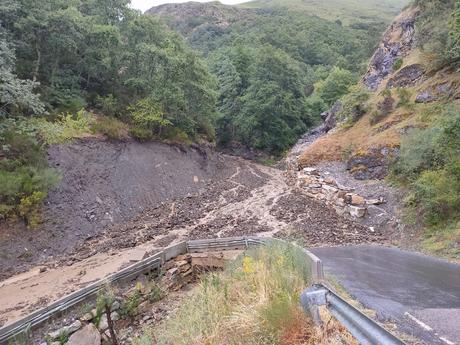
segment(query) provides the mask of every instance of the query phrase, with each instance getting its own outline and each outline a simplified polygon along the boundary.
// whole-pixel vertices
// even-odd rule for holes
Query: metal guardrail
[[[264,239],[253,237],[239,237],[237,238],[228,238],[205,240],[193,240],[185,242],[181,242],[175,245],[166,248],[162,251],[152,256],[127,267],[121,270],[64,297],[45,307],[33,312],[27,316],[12,323],[0,328],[0,344],[6,344],[8,340],[12,338],[26,330],[34,329],[44,322],[78,304],[94,296],[106,285],[134,279],[142,274],[151,273],[158,273],[165,262],[181,254],[219,250],[245,249],[254,245],[259,245],[263,243]]]
[[[351,334],[363,345],[405,345],[405,343],[358,310],[347,302],[325,285],[321,284],[315,284],[304,291],[301,296],[301,303],[306,313],[308,313],[317,324],[321,322],[318,310],[318,306],[326,306],[333,316],[344,325]]]
[[[148,258],[144,259],[82,289],[74,292],[44,308],[38,310],[19,320],[0,328],[0,344],[5,344],[10,339],[27,330],[33,329],[46,321],[68,309],[92,297],[106,285],[129,280],[146,273],[159,274],[161,268],[165,262],[182,254],[226,250],[243,250],[253,246],[261,245],[270,241],[283,241],[278,239],[254,237],[235,237],[215,239],[193,240],[176,244]],[[324,280],[323,266],[321,260],[306,249],[299,247],[303,250],[310,265],[310,271],[312,286],[303,293],[301,300],[304,309],[312,315],[313,319],[319,322],[318,305],[326,305],[334,316],[364,345],[372,344],[391,345],[400,345],[404,343],[392,335],[372,320],[364,315],[322,284]]]

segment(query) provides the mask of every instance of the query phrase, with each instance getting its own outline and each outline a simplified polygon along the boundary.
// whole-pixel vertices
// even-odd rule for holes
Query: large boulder
[[[66,345],[101,345],[101,336],[99,332],[95,326],[92,323],[85,326],[85,327],[71,335]]]

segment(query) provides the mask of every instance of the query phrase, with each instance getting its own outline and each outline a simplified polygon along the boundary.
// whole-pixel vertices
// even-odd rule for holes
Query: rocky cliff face
[[[417,8],[410,8],[401,13],[395,20],[383,35],[382,41],[371,59],[368,70],[361,80],[370,90],[375,92],[381,83],[394,69],[395,63],[398,58],[402,58],[408,55],[411,51],[415,42],[415,20],[419,12]]]
[[[413,88],[424,83],[427,79],[426,67],[412,56],[416,47],[415,32],[415,23],[420,10],[416,8],[411,7],[403,11],[388,28],[383,35],[382,40],[370,61],[368,69],[361,79],[362,86],[372,92],[369,101],[360,105],[364,112],[346,124],[337,123],[337,117],[342,110],[342,103],[338,100],[330,110],[321,114],[324,123],[300,139],[293,151],[299,159],[299,166],[304,167],[323,161],[334,161],[343,160],[346,156],[346,167],[353,177],[360,180],[384,178],[387,174],[389,165],[398,155],[399,138],[403,130],[394,128],[397,124],[402,123],[408,112],[403,115],[401,108],[397,110],[399,97],[397,93],[400,88]],[[430,89],[416,97],[419,102],[430,102],[437,92]],[[386,88],[385,96],[380,92]]]

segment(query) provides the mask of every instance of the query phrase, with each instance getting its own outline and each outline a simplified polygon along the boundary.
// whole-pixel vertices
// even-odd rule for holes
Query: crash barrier
[[[108,284],[118,283],[131,280],[143,274],[159,275],[162,267],[166,262],[182,254],[193,253],[232,250],[245,250],[252,246],[262,245],[270,241],[285,242],[278,239],[254,237],[233,237],[226,238],[184,241],[166,248],[150,257],[140,261],[64,297],[46,307],[38,310],[19,320],[0,328],[0,344],[6,344],[8,340],[17,336],[26,331],[32,330],[44,322],[53,318],[72,307],[93,297]],[[328,291],[324,294],[325,303],[331,311],[358,340],[365,339],[359,335],[362,333],[367,334],[369,329],[379,329],[383,332],[387,332],[373,321],[368,318],[320,283],[324,281],[324,274],[321,260],[306,249],[301,248],[306,254],[305,258],[309,262],[310,272],[310,280],[313,284],[312,287],[321,286]],[[302,294],[302,304],[305,310],[310,313],[313,317],[318,316],[315,311],[316,306],[306,294],[314,290],[310,289]],[[404,344],[400,342],[385,342],[377,341],[372,343],[364,342],[362,344],[380,344],[384,345],[397,344]],[[320,295],[320,289],[316,289],[316,296]],[[364,318],[366,318],[365,322],[358,322]],[[340,304],[335,300],[340,299]]]
[[[316,324],[321,324],[318,308],[320,306],[326,306],[333,316],[344,325],[351,334],[363,345],[404,345],[405,343],[392,334],[344,300],[325,284],[314,284],[304,291],[301,296],[301,303],[305,312],[310,315]]]

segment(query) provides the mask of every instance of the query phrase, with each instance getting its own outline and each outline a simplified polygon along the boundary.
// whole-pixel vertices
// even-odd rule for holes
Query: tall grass
[[[268,245],[248,250],[245,254],[231,264],[223,272],[210,274],[204,277],[195,291],[171,318],[167,319],[159,328],[139,339],[139,343],[146,341],[146,337],[151,337],[153,343],[167,345],[221,344],[230,345],[244,344],[248,345],[305,344],[322,344],[321,338],[311,323],[303,313],[299,303],[300,294],[307,285],[310,271],[304,254],[300,248],[288,244],[275,242]]]

